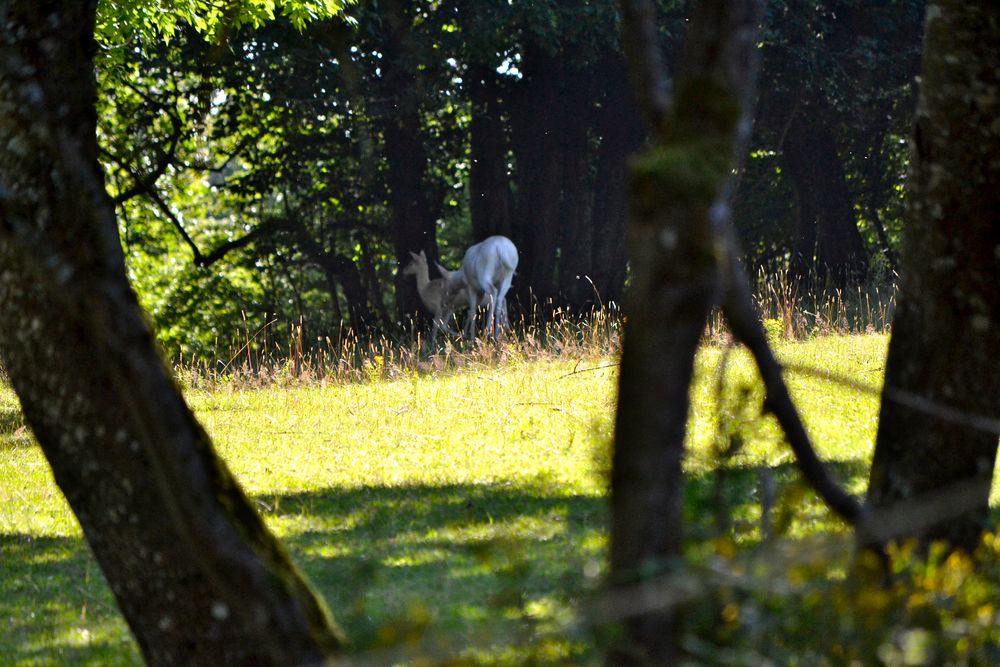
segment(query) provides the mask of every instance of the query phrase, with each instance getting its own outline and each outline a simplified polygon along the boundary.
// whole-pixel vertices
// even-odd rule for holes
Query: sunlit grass
[[[437,376],[413,373],[392,381],[330,386],[269,387],[249,390],[224,386],[212,392],[197,391],[190,394],[192,405],[250,494],[330,487],[503,483],[541,477],[568,493],[599,493],[595,479],[587,473],[594,442],[610,436],[614,367],[561,378],[573,371],[574,362],[512,365]],[[281,466],[275,465],[274,452],[281,452]]]
[[[588,662],[594,660],[592,638],[576,624],[576,612],[602,580],[607,535],[606,484],[617,372],[614,357],[537,358],[511,353],[504,362],[441,367],[412,365],[378,369],[352,383],[327,380],[263,385],[223,381],[192,383],[186,395],[229,466],[353,639],[355,650],[381,664],[398,649],[440,657],[463,654],[491,664]],[[0,664],[137,664],[137,652],[41,454],[23,427],[13,394],[0,392],[0,550],[5,574],[0,583],[0,619],[13,629],[0,635]],[[690,474],[687,511],[693,541],[713,535],[713,512],[727,510],[741,541],[758,540],[759,506],[754,506],[758,468],[777,466],[779,489],[792,488],[796,477],[776,426],[768,419],[748,419],[760,412],[760,391],[745,353],[710,346],[699,355],[687,468]],[[827,379],[789,373],[792,390],[823,456],[840,463],[837,472],[856,493],[862,491],[873,444],[878,398]],[[887,338],[876,335],[820,338],[778,345],[783,360],[879,388]],[[723,411],[745,443],[731,458],[723,507],[712,493],[718,457],[717,368],[727,356]],[[791,533],[837,530],[839,525],[813,500],[806,499]]]

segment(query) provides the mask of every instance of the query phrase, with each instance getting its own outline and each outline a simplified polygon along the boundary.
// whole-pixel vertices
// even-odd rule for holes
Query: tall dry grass
[[[423,332],[403,338],[384,336],[364,338],[347,329],[336,338],[324,337],[306,341],[302,321],[287,327],[287,340],[282,344],[275,344],[274,326],[254,332],[249,331],[214,358],[175,358],[173,365],[177,376],[189,387],[208,388],[229,383],[245,386],[281,384],[365,382],[403,377],[411,373],[438,372],[495,366],[507,363],[561,358],[582,359],[604,358],[617,355],[620,351],[623,320],[620,310],[613,306],[578,317],[558,308],[549,318],[526,316],[515,321],[497,345],[484,337],[473,341],[446,338],[433,350],[429,349]]]
[[[896,303],[897,289],[895,282],[877,279],[864,284],[844,289],[816,280],[797,280],[786,271],[774,273],[758,273],[754,287],[754,300],[759,315],[771,337],[787,340],[801,340],[814,336],[889,333]],[[716,312],[709,321],[708,338],[713,341],[726,340],[728,333],[724,319]]]
[[[620,353],[625,315],[615,304],[579,316],[558,307],[547,318],[540,315],[538,309],[516,321],[497,346],[485,338],[474,341],[445,338],[436,350],[429,350],[423,332],[400,338],[385,336],[364,339],[347,329],[335,340],[329,337],[306,340],[306,324],[301,321],[287,325],[284,342],[277,342],[274,326],[252,331],[247,326],[242,337],[212,359],[175,359],[175,371],[187,385],[199,387],[231,383],[256,386],[279,384],[364,382],[402,377],[409,373],[444,372],[466,368],[494,366],[510,362],[564,358],[587,359],[615,357]],[[795,280],[786,272],[757,276],[754,293],[756,308],[772,339],[801,340],[815,336],[889,332],[896,299],[895,284],[880,281],[844,290],[832,286],[806,287],[807,283]],[[731,339],[724,317],[715,311],[705,329],[705,344],[727,344]]]

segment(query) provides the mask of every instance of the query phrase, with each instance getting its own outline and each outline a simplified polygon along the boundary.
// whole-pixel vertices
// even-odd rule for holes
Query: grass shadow
[[[539,481],[532,483],[370,486],[257,496],[252,498],[352,640],[352,651],[361,664],[392,664],[385,651],[428,658],[433,665],[458,655],[487,664],[596,664],[600,659],[600,640],[578,623],[577,613],[601,584],[604,575],[609,519],[606,498],[566,493],[556,485]],[[18,534],[0,536],[4,575],[0,583],[0,616],[11,628],[0,641],[0,665],[48,664],[89,665],[142,664],[137,649],[82,538],[39,538]],[[725,529],[744,545],[760,539],[754,518],[759,515],[761,477],[773,477],[780,493],[795,486],[800,475],[793,465],[727,467],[721,485],[713,472],[688,476],[685,498],[686,531],[693,542],[719,535],[718,513],[720,502],[731,522]],[[800,500],[794,509],[802,522],[830,515],[818,502]],[[837,478],[850,479],[867,473],[867,463],[859,460],[833,465]]]
[[[553,486],[463,485],[332,488],[314,492],[259,496],[253,499],[352,641],[352,649],[361,664],[394,664],[395,657],[423,655],[436,663],[460,654],[486,664],[564,664],[582,659],[592,651],[593,642],[567,632],[580,599],[596,587],[603,563],[606,510],[604,498],[565,494]],[[0,617],[9,627],[0,637],[0,665],[139,665],[143,662],[84,539],[1,534],[0,557],[4,566],[0,586]]]
[[[779,532],[789,529],[794,537],[796,525],[808,525],[807,532],[844,530],[846,526],[833,514],[808,486],[795,463],[788,462],[775,465],[727,465],[705,472],[687,476],[684,507],[686,528],[691,541],[707,540],[724,534],[747,546],[759,543],[763,537],[762,528],[767,523],[764,533],[779,524]],[[868,459],[855,459],[826,462],[831,475],[844,488],[863,488],[870,466]],[[763,506],[769,506],[770,514],[766,517]]]
[[[593,496],[566,495],[553,488],[527,488],[501,484],[460,484],[436,486],[365,487],[263,497],[257,499],[308,577],[325,598],[361,654],[393,644],[417,641],[432,648],[428,659],[457,654],[492,656],[513,652],[517,663],[542,661],[538,655],[522,653],[542,636],[561,635],[552,665],[585,657],[588,642],[576,642],[564,636],[580,601],[596,589],[603,566],[607,520],[605,499]]]
[[[0,582],[0,621],[6,626],[0,642],[0,664],[10,667],[24,665],[142,665],[142,660],[108,587],[83,539],[64,537],[41,537],[19,534],[0,534],[0,562],[3,566]]]

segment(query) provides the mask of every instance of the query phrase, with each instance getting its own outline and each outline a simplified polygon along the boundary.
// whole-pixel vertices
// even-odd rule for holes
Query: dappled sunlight
[[[685,508],[685,522],[694,541],[713,539],[720,535],[726,535],[743,546],[755,546],[765,539],[765,531],[772,537],[785,537],[798,539],[819,533],[847,531],[847,526],[805,485],[795,464],[788,462],[776,465],[730,465],[717,469],[689,475],[686,481]],[[862,488],[867,479],[868,459],[831,462],[830,473],[849,489]],[[769,505],[766,515],[762,509],[765,503]]]
[[[564,377],[574,369],[571,362],[546,362],[442,376],[414,376],[398,380],[361,385],[248,390],[224,399],[232,405],[253,407],[248,414],[231,414],[220,408],[219,402],[195,400],[195,407],[230,466],[241,471],[240,479],[251,494],[281,488],[292,490],[338,485],[428,483],[493,483],[542,476],[569,489],[599,493],[603,482],[592,471],[592,452],[598,441],[606,438],[609,431],[593,424],[597,414],[609,423],[613,414],[614,368]],[[275,452],[280,452],[281,466],[276,465]],[[200,410],[211,403],[210,412]]]
[[[492,643],[509,634],[512,641],[524,624],[561,624],[576,616],[570,610],[597,585],[592,561],[603,560],[606,529],[606,503],[600,496],[568,495],[558,487],[499,485],[472,484],[377,486],[320,489],[312,492],[260,498],[261,503],[278,509],[264,514],[319,591],[335,609],[348,610],[337,617],[352,637],[377,637],[381,625],[407,616],[414,604],[422,604],[434,615],[434,632],[470,637],[491,636]],[[512,624],[493,635],[497,623]]]
[[[874,447],[879,406],[879,396],[888,341],[886,335],[822,337],[803,342],[778,342],[774,351],[780,362],[795,368],[785,372],[786,381],[815,447],[822,458],[833,461],[853,461],[860,455],[869,460]],[[695,382],[692,391],[693,410],[689,421],[687,466],[693,471],[712,469],[717,461],[712,449],[718,435],[719,413],[719,371],[724,368],[726,375],[723,391],[723,416],[742,440],[740,449],[733,458],[734,463],[749,464],[762,461],[778,464],[791,460],[792,454],[776,421],[769,415],[763,415],[763,390],[749,354],[742,348],[730,350],[710,346],[702,350],[697,358]],[[847,383],[862,385],[866,391]]]
[[[0,642],[0,665],[72,664],[77,665],[141,665],[138,652],[101,573],[82,539],[78,537],[44,537],[7,533],[0,535],[0,561],[3,565],[3,575],[0,579],[0,621],[5,624],[4,641]]]
[[[580,551],[581,534],[603,533],[603,501],[598,498],[568,498],[556,491],[554,499],[502,486],[434,487],[337,489],[256,499],[259,507],[313,583],[338,613],[338,618],[364,648],[382,644],[384,628],[395,627],[418,603],[433,611],[435,632],[474,639],[460,646],[498,646],[504,651],[504,635],[514,642],[523,623],[554,623],[554,602],[525,612],[522,602],[544,598],[565,600],[558,619],[568,617],[572,598],[584,588],[586,559],[600,558],[600,553]],[[22,565],[5,573],[0,617],[13,618],[16,609],[35,609],[12,626],[14,639],[21,634],[16,656],[4,656],[3,664],[30,664],[34,656],[58,655],[85,664],[139,664],[134,648],[122,653],[119,643],[130,640],[96,567],[80,538],[3,538],[3,563]],[[90,658],[112,649],[128,663]],[[585,540],[597,549],[604,543],[596,535]],[[497,631],[498,613],[510,627]],[[33,598],[48,600],[41,608]]]
[[[388,664],[417,645],[416,655],[462,656],[518,665],[549,655],[553,663],[583,662],[599,648],[585,616],[607,573],[608,520],[607,487],[617,374],[615,360],[547,360],[439,373],[418,373],[372,382],[249,387],[219,385],[214,391],[189,390],[188,398],[252,502],[344,626],[360,661]],[[719,572],[784,601],[799,596],[811,610],[819,606],[809,600],[845,578],[853,543],[850,532],[803,483],[776,423],[760,415],[763,398],[750,360],[743,351],[708,346],[699,352],[690,423],[684,510],[689,558],[714,600]],[[0,535],[5,576],[0,583],[0,618],[13,620],[0,664],[37,664],[57,655],[78,664],[139,664],[138,653],[39,448],[32,442],[4,445],[25,435],[16,416],[8,416],[0,433]],[[835,477],[854,494],[864,494],[874,437],[886,336],[865,336],[777,343],[777,354],[796,369],[785,373],[810,432]],[[746,622],[753,610],[723,601],[722,611]],[[719,370],[724,358],[726,375],[719,409]]]

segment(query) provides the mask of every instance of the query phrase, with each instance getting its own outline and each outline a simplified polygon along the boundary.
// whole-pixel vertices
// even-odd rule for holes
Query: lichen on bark
[[[1000,50],[983,46],[1000,43],[1000,4],[990,1],[941,0],[928,6],[921,91],[913,137],[901,272],[901,289],[889,350],[879,426],[867,501],[873,508],[905,514],[909,506],[964,489],[961,501],[925,522],[900,522],[905,528],[886,527],[878,539],[916,537],[926,541],[942,539],[957,547],[974,548],[984,527],[999,434],[983,425],[1000,415],[1000,337],[996,327],[1000,319],[1000,261],[996,249],[1000,243],[1000,95]]]
[[[253,509],[188,408],[159,353],[127,279],[113,211],[97,161],[92,2],[24,2],[4,2],[0,34],[0,267],[0,355],[30,425],[149,665],[321,664],[337,652],[342,642],[326,611]]]

